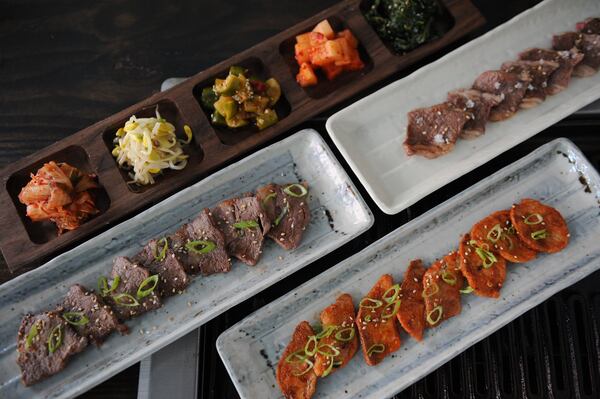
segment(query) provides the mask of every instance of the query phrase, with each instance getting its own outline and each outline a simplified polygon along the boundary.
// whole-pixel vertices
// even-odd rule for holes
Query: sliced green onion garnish
[[[69,323],[76,326],[81,326],[85,325],[89,322],[89,318],[83,313],[85,312],[64,312],[62,315],[63,319],[67,321]]]
[[[429,312],[428,313],[426,317],[427,322],[431,325],[434,325],[439,322],[442,317],[443,313],[443,307],[439,305],[435,307]]]
[[[324,345],[319,345],[317,348],[317,353],[318,353],[324,356],[331,357],[335,357],[339,355],[340,351],[336,348],[333,346],[329,344],[322,344]]]
[[[59,324],[53,328],[49,336],[47,341],[48,349],[50,353],[54,353],[60,346],[62,343],[63,337],[62,328],[62,324]]]
[[[375,309],[380,307],[383,305],[383,301],[366,297],[360,301],[359,306],[360,307],[364,308]]]
[[[493,253],[485,249],[479,247],[474,250],[483,262],[483,266],[485,269],[490,268],[496,261],[497,263],[497,259]]]
[[[432,281],[429,286],[428,286],[423,290],[422,294],[423,298],[427,298],[435,294],[439,291],[439,287],[436,283]]]
[[[216,248],[216,244],[214,242],[206,240],[196,240],[185,243],[185,247],[189,252],[193,252],[197,254],[204,254],[208,253],[212,251]]]
[[[321,376],[322,377],[326,377],[330,374],[332,370],[334,365],[334,361],[333,357],[330,357],[327,359],[329,363],[327,368],[324,371]]]
[[[157,286],[159,278],[158,273],[149,277],[142,281],[138,288],[136,295],[139,300],[151,294]]]
[[[120,277],[117,275],[112,281],[110,287],[111,288],[109,288],[107,279],[103,276],[100,276],[98,280],[98,288],[101,295],[101,296],[105,296],[116,289],[120,283]]]
[[[473,292],[475,290],[469,285],[465,288],[460,290],[460,293],[464,294],[468,294]]]
[[[537,240],[544,239],[548,237],[547,231],[544,229],[536,231],[532,233],[531,234],[531,238],[535,240]]]
[[[392,286],[387,290],[386,290],[382,297],[383,300],[388,303],[392,303],[395,302],[399,295],[400,291],[400,284],[396,284]],[[390,293],[392,294],[390,297]]]
[[[113,300],[119,305],[122,306],[133,307],[138,306],[140,305],[138,301],[131,295],[126,293],[122,293],[113,296]]]
[[[350,341],[354,338],[355,334],[355,330],[353,326],[339,330],[335,335],[335,339],[342,342],[346,342]]]
[[[452,286],[453,286],[456,284],[457,280],[456,276],[451,272],[447,271],[449,270],[444,270],[441,275],[443,281]]]
[[[367,356],[369,356],[369,357],[374,353],[383,353],[385,350],[385,345],[383,344],[373,344],[367,351]]]
[[[299,198],[305,196],[308,192],[306,188],[303,185],[295,183],[297,184],[292,184],[284,188],[283,191],[290,196]],[[299,190],[299,193],[292,191],[292,189],[296,189]]]
[[[254,220],[245,220],[243,221],[237,222],[233,224],[233,227],[240,229],[255,228],[259,227],[259,224]]]
[[[35,324],[34,322],[30,328],[30,329],[26,338],[25,349],[27,350],[30,348],[33,343],[34,339],[39,335],[38,325],[37,321]]]
[[[371,314],[367,314],[366,316],[365,314],[364,321],[369,322],[373,321],[372,320],[372,318]]]
[[[288,363],[303,363],[307,359],[307,355],[305,353],[304,349],[302,349],[288,355],[285,360]]]
[[[264,206],[268,201],[277,197],[277,193],[273,192],[272,192],[265,197],[262,202]]]
[[[311,360],[307,359],[305,359],[303,363],[309,364],[308,365],[308,367],[303,371],[299,373],[295,372],[291,373],[295,376],[301,376],[305,374],[311,370],[314,366],[314,364]]]
[[[387,319],[396,316],[399,310],[401,302],[401,300],[396,300],[398,301],[389,304],[384,308],[381,315],[382,319]],[[391,312],[387,310],[391,308]]]
[[[329,337],[333,332],[334,330],[335,332],[336,326],[334,325],[327,325],[326,327],[325,325],[321,332],[316,335],[316,338],[319,340],[323,338]]]
[[[509,244],[509,250],[513,249],[514,245],[513,241],[509,235],[505,234],[504,233],[503,238],[507,240]]]
[[[495,224],[489,231],[487,235],[487,239],[492,242],[495,243],[502,237],[503,232],[502,228],[499,224]]]
[[[316,336],[313,335],[309,337],[307,342],[306,342],[304,350],[307,356],[309,357],[314,356],[317,350],[317,345],[318,341]]]
[[[289,211],[289,207],[287,204],[282,210],[281,212],[275,220],[274,223],[275,226],[278,226],[283,218],[288,212]]]
[[[155,247],[153,249],[153,253],[155,260],[162,261],[165,259],[168,248],[168,241],[166,237],[163,237],[157,242]]]
[[[528,216],[524,219],[524,223],[528,225],[534,225],[539,224],[543,222],[543,217],[539,213],[535,213]]]

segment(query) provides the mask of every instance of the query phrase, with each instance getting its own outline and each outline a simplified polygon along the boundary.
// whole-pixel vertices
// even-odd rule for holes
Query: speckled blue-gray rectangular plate
[[[379,399],[391,396],[407,387],[474,344],[554,294],[600,268],[600,177],[578,149],[567,139],[559,139],[541,147],[529,155],[503,169],[398,229],[357,254],[254,313],[222,334],[217,341],[217,348],[242,398],[277,398],[281,396],[275,380],[275,367],[296,325],[303,319],[317,325],[319,312],[334,301],[339,294],[346,292],[353,296],[355,305],[383,273],[391,273],[396,281],[400,281],[410,259],[421,258],[428,264],[457,247],[460,235],[469,231],[474,223],[496,210],[506,209],[524,197],[537,198],[557,208],[567,220],[572,240],[564,251],[551,255],[541,255],[534,261],[524,264],[510,264],[501,297],[496,300],[469,295],[463,296],[462,314],[441,324],[438,328],[426,331],[424,341],[419,343],[403,334],[403,344],[400,350],[375,367],[367,366],[360,352],[345,368],[318,382],[315,398],[366,398]]]
[[[346,174],[322,139],[315,131],[305,130],[260,151],[178,193],[131,219],[111,229],[37,269],[0,286],[0,398],[69,397],[79,394],[138,361],[249,297],[338,247],[369,228],[373,222],[373,216]],[[249,191],[271,181],[282,183],[306,179],[310,186],[309,201],[312,217],[299,249],[287,252],[269,240],[259,263],[252,268],[235,261],[230,273],[195,278],[184,294],[166,299],[163,308],[127,322],[132,332],[126,337],[113,334],[100,349],[89,347],[81,354],[77,355],[61,373],[31,388],[24,388],[19,381],[20,374],[16,362],[16,336],[22,314],[40,312],[59,302],[71,284],[80,283],[94,289],[98,275],[109,273],[113,259],[119,255],[132,256],[149,240],[174,231],[183,223],[194,217],[202,208],[212,206],[221,200]]]

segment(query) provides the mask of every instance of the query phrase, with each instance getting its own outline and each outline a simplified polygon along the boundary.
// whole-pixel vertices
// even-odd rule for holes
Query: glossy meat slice
[[[560,51],[567,51],[573,48],[576,48],[584,54],[583,60],[575,68],[573,72],[574,76],[585,77],[590,76],[596,73],[600,67],[600,35],[596,34],[591,34],[572,32],[567,32],[553,37],[553,49]]]
[[[533,199],[524,199],[518,204],[512,206],[510,213],[510,217],[513,225],[522,241],[529,247],[534,250],[541,252],[553,253],[561,251],[568,245],[570,236],[568,227],[565,220],[558,210]]]
[[[283,395],[287,399],[310,399],[316,390],[317,376],[309,363],[301,361],[305,347],[310,337],[315,335],[315,333],[310,325],[306,320],[297,325],[290,341],[283,353],[277,366],[276,373],[276,379]],[[298,357],[293,354],[298,352]]]
[[[434,327],[438,325],[443,321],[459,314],[461,310],[461,296],[460,291],[464,282],[460,268],[458,254],[454,251],[437,261],[427,269],[423,277],[423,294],[425,305],[425,316],[428,327]]]
[[[506,261],[498,254],[491,251],[488,244],[472,240],[468,233],[462,237],[459,248],[460,266],[463,275],[467,280],[474,293],[480,296],[498,298],[506,276]]]
[[[99,347],[107,336],[116,330],[125,335],[128,331],[127,326],[119,322],[111,307],[106,304],[99,295],[78,284],[71,286],[62,304],[63,310],[68,313],[63,317],[70,321],[70,325],[78,334],[87,338]]]
[[[356,324],[360,339],[363,353],[366,363],[371,366],[378,364],[389,354],[398,350],[401,345],[401,340],[398,327],[396,323],[397,306],[395,304],[399,298],[396,298],[395,302],[390,303],[384,299],[384,295],[387,291],[390,296],[393,289],[393,278],[388,274],[384,274],[376,283],[367,295],[361,300],[356,320]]]
[[[577,23],[576,27],[579,32],[590,34],[600,34],[600,18],[595,17],[591,17],[581,22]]]
[[[578,49],[572,49],[568,51],[558,51],[536,48],[532,48],[519,53],[520,60],[526,60],[535,61],[540,60],[556,62],[560,65],[550,76],[546,89],[546,95],[554,95],[567,88],[576,65],[580,63],[583,58],[583,54]]]
[[[202,273],[204,275],[227,272],[231,269],[231,261],[229,255],[227,254],[224,234],[218,228],[209,210],[205,208],[189,223],[184,225],[175,233],[169,237],[169,242],[177,258],[188,274]]]
[[[159,278],[157,288],[162,298],[163,297],[181,294],[190,282],[185,269],[173,252],[172,245],[166,237],[160,240],[152,240],[131,260],[135,263],[137,263],[149,270],[153,274],[158,274]]]
[[[257,198],[253,196],[241,197],[222,201],[213,208],[211,212],[217,226],[224,234],[228,254],[251,266],[255,265],[258,261],[262,253],[265,235],[269,232],[271,225],[271,221],[266,214]]]
[[[423,287],[422,282],[425,271],[421,260],[417,259],[411,261],[404,275],[400,295],[401,302],[397,317],[404,330],[414,338],[420,342],[423,338],[423,334],[425,326],[425,305],[423,297]]]
[[[472,228],[470,234],[473,239],[481,242],[485,242],[505,259],[510,262],[519,263],[527,262],[536,258],[537,252],[531,249],[520,239],[515,230],[510,219],[510,212],[507,210],[502,210],[494,213],[475,224]]]
[[[501,97],[497,95],[486,93],[473,89],[461,89],[448,93],[448,101],[464,112],[468,120],[465,124],[460,134],[461,139],[469,139],[478,137],[485,133],[485,126],[488,120],[491,109],[501,102]]]
[[[61,316],[61,309],[34,315],[27,314],[22,320],[17,337],[17,363],[21,369],[21,379],[24,385],[30,386],[63,370],[72,356],[82,351],[87,345],[87,338],[77,334]]]
[[[349,294],[345,293],[337,298],[335,303],[327,307],[321,312],[320,317],[323,329],[326,333],[320,340],[318,345],[320,349],[315,355],[314,370],[317,376],[324,377],[344,367],[353,357],[357,352],[359,343],[354,322],[355,311],[352,298]],[[327,356],[327,354],[335,354],[334,349],[340,352],[335,356]]]
[[[426,108],[422,108],[414,110],[408,113],[408,124],[406,138],[404,142],[404,147],[407,155],[419,155],[429,158],[435,158],[447,153],[453,148],[467,120],[464,111],[447,102]]]
[[[500,96],[502,101],[491,109],[489,117],[490,121],[499,121],[507,119],[513,116],[518,110],[531,79],[527,73],[520,74],[507,72],[499,70],[500,71],[488,71],[484,72],[477,77],[473,85],[474,89]]]
[[[546,96],[546,90],[550,76],[559,66],[558,62],[554,61],[541,61],[543,60],[533,61],[519,60],[515,61],[505,62],[502,66],[502,70],[511,73],[521,74],[525,73],[529,75],[531,79],[527,87],[523,100],[519,106],[525,109],[535,107],[545,100]]]
[[[283,185],[271,184],[258,188],[256,192],[256,196],[261,204],[268,217],[272,222],[271,227],[267,235],[279,245],[285,249],[290,250],[296,248],[300,244],[303,235],[310,221],[310,210],[308,206],[308,187],[306,183],[298,184],[284,184]]]

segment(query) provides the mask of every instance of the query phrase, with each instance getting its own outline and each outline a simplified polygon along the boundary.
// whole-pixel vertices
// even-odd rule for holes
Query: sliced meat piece
[[[581,22],[577,23],[576,28],[579,32],[590,34],[600,34],[600,18],[596,18],[594,17],[592,18],[588,18],[585,20]]]
[[[18,358],[17,363],[21,369],[21,380],[25,386],[30,386],[63,370],[72,356],[82,351],[87,345],[87,338],[77,334],[61,316],[60,309],[35,315],[27,315],[23,318],[18,332],[17,343]]]
[[[507,210],[498,211],[476,223],[472,228],[470,234],[473,239],[481,242],[485,242],[489,245],[506,260],[510,262],[519,263],[527,262],[536,258],[537,252],[527,247],[517,234],[510,219],[510,212]]]
[[[550,76],[546,89],[546,95],[554,95],[567,88],[574,70],[575,66],[579,64],[583,58],[583,54],[576,49],[572,49],[568,51],[557,51],[545,49],[531,48],[519,54],[520,59],[533,61],[540,60],[556,62],[560,65]]]
[[[500,69],[510,73],[521,74],[525,73],[529,75],[531,79],[527,87],[523,100],[519,106],[525,109],[535,107],[545,100],[548,81],[553,72],[559,68],[559,63],[555,61],[546,61],[542,60],[534,61],[519,60],[504,63]]]
[[[425,327],[425,305],[423,297],[423,278],[425,271],[421,259],[411,261],[405,273],[401,287],[400,296],[401,302],[397,317],[404,330],[414,338],[420,342],[423,338],[423,334]]]
[[[283,395],[287,399],[310,399],[315,392],[317,380],[317,376],[308,362],[301,361],[305,347],[310,337],[316,335],[311,326],[306,320],[297,325],[290,341],[283,353],[279,361],[276,371],[276,379]],[[298,357],[293,354],[298,352]]]
[[[511,73],[499,70],[500,71],[488,71],[484,72],[477,77],[473,85],[474,89],[500,96],[502,101],[492,108],[489,116],[489,120],[494,121],[499,121],[507,119],[513,116],[518,110],[531,79],[528,74],[524,73],[523,74]]]
[[[222,201],[213,208],[212,215],[218,228],[224,233],[227,251],[228,254],[251,266],[255,265],[258,261],[262,253],[265,235],[269,232],[271,225],[271,221],[263,210],[259,201],[255,196],[247,196],[243,197],[231,199]]]
[[[460,270],[459,258],[455,250],[441,259],[437,261],[427,269],[423,277],[423,294],[425,305],[425,315],[428,327],[434,327],[438,325],[443,321],[459,314],[461,310],[461,298],[460,290],[464,283],[462,274]]]
[[[573,72],[574,76],[585,77],[590,76],[596,73],[600,67],[600,35],[596,34],[591,34],[572,32],[567,32],[562,34],[553,36],[553,49],[560,51],[568,51],[575,47],[584,54],[583,60],[575,68]]]
[[[356,320],[356,324],[359,334],[363,353],[366,363],[371,366],[378,364],[388,355],[398,350],[401,345],[401,340],[398,327],[395,320],[398,307],[400,307],[395,305],[399,299],[397,294],[393,302],[389,302],[384,298],[384,294],[388,293],[388,299],[392,298],[390,293],[394,291],[393,285],[393,280],[391,275],[385,273],[376,283],[367,295],[361,300]],[[396,292],[399,294],[399,285]]]
[[[530,248],[536,251],[551,253],[559,252],[568,245],[570,236],[568,227],[565,220],[558,210],[533,199],[524,199],[518,204],[512,206],[510,213],[510,219],[520,239]]]
[[[501,97],[497,95],[486,93],[473,89],[461,89],[448,93],[448,101],[465,113],[468,120],[465,124],[460,134],[461,139],[469,139],[478,137],[485,133],[485,126],[488,120],[491,109],[501,102]]]
[[[127,325],[121,324],[111,308],[95,293],[78,284],[71,286],[62,304],[64,311],[62,316],[78,334],[87,338],[97,346],[100,346],[106,337],[116,330],[123,334],[127,334],[128,330]]]
[[[325,377],[333,372],[342,368],[353,358],[357,351],[359,343],[354,322],[355,311],[352,298],[349,294],[345,293],[337,298],[335,303],[329,306],[322,311],[320,317],[323,328],[324,336],[319,340],[318,347],[321,349],[315,354],[314,370],[315,374],[320,377]],[[327,356],[326,354],[335,354],[334,349],[340,353],[335,356]]]
[[[169,237],[169,241],[177,258],[188,274],[194,274],[201,273],[204,275],[227,272],[231,270],[231,260],[226,250],[225,237],[217,225],[209,210],[204,208],[198,216],[189,223],[184,225],[175,233]]]
[[[408,113],[408,121],[407,134],[404,143],[404,147],[407,155],[420,155],[430,159],[438,157],[447,153],[453,148],[465,124],[468,120],[464,112],[450,103],[447,102],[426,108],[422,108],[414,110]]]
[[[472,240],[468,233],[462,237],[459,248],[460,266],[463,275],[467,280],[474,293],[480,296],[498,298],[506,276],[506,261],[498,254],[492,251],[487,243]]]
[[[165,297],[174,295],[181,294],[190,282],[187,274],[182,264],[176,256],[167,237],[160,240],[152,240],[131,260],[135,263],[139,264],[147,269],[153,274],[158,274],[159,278],[157,288],[161,297]]]
[[[124,257],[117,257],[114,262],[111,274],[111,280],[108,284],[109,288],[118,277],[118,284],[115,284],[116,288],[104,296],[106,302],[110,305],[121,320],[127,320],[158,308],[163,304],[156,288],[150,292],[149,290],[155,285],[152,281],[148,280],[152,275],[148,270]],[[145,296],[138,295],[138,291],[144,291],[148,290],[149,293]],[[141,286],[144,281],[148,281],[145,285]]]
[[[296,248],[300,243],[305,230],[310,221],[310,210],[308,206],[308,187],[306,183],[299,184],[295,183],[283,185],[271,184],[258,188],[256,192],[256,196],[261,204],[267,216],[272,222],[268,235],[272,239],[284,249],[289,250]]]

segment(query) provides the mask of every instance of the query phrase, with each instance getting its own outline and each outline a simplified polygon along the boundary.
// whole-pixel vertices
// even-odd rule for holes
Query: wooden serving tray
[[[377,82],[442,48],[483,24],[485,19],[469,0],[441,0],[445,10],[444,22],[448,31],[438,39],[431,41],[408,53],[400,55],[393,52],[382,42],[363,16],[362,11],[368,4],[360,0],[345,0],[272,37],[196,75],[167,91],[156,94],[66,138],[3,169],[0,173],[4,189],[0,191],[0,247],[11,273],[25,266],[33,267],[139,210],[164,198],[201,178],[233,158],[247,152],[287,131],[292,127],[353,96]],[[190,157],[186,169],[179,171],[169,170],[157,179],[154,185],[136,189],[127,184],[127,173],[119,168],[111,154],[115,132],[134,114],[139,117],[153,115],[157,105],[162,116],[175,125],[179,133],[185,124],[190,125],[195,139],[183,149]],[[18,200],[19,191],[28,181],[30,175],[50,160],[67,162],[87,172],[97,174],[101,189],[96,190],[95,197],[100,213],[75,230],[58,236],[53,223],[33,223],[26,216],[26,208]],[[226,76],[230,65],[243,65],[262,78],[275,77],[282,87],[282,96],[276,107],[280,120],[277,124],[260,132],[251,127],[234,130],[212,126],[209,121],[210,115],[200,106],[199,99],[202,88],[213,84],[215,78]],[[294,58],[295,36],[311,30],[318,22],[327,18],[336,31],[348,27],[360,42],[359,50],[365,65],[364,70],[343,74],[333,81],[320,78],[318,86],[303,89],[294,81],[298,68]]]

